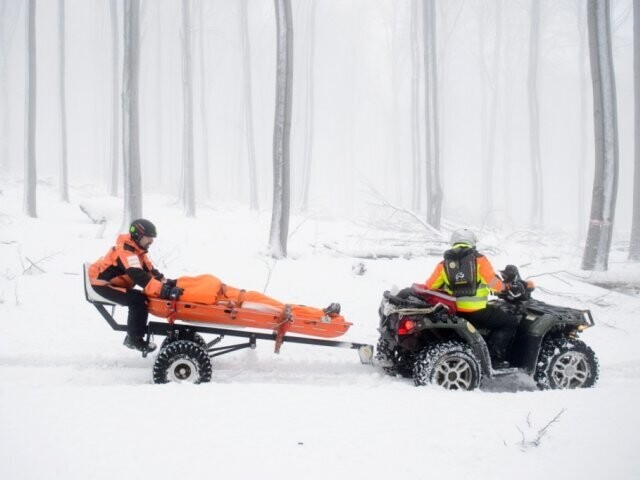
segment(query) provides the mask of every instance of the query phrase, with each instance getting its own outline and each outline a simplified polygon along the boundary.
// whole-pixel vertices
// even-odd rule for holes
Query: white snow
[[[257,351],[246,350],[215,358],[212,383],[197,385],[154,385],[151,380],[152,356],[146,359],[122,346],[123,334],[112,331],[83,296],[81,265],[104,254],[119,231],[118,200],[105,197],[97,187],[76,186],[71,189],[72,204],[59,203],[53,186],[41,184],[38,190],[38,220],[21,214],[21,183],[2,180],[0,200],[0,479],[264,478],[269,479],[387,478],[560,479],[636,479],[640,477],[637,434],[640,424],[640,355],[638,325],[640,297],[621,294],[586,283],[590,274],[578,270],[582,246],[565,234],[550,232],[477,231],[496,268],[512,262],[538,283],[535,297],[553,303],[591,309],[597,325],[581,336],[596,352],[601,362],[600,382],[592,389],[573,391],[538,391],[528,377],[518,376],[488,381],[476,392],[450,392],[434,387],[414,387],[410,380],[385,376],[378,367],[360,365],[356,351],[285,344],[276,356],[271,342],[259,342]],[[270,211],[256,213],[234,205],[198,206],[196,219],[184,219],[174,198],[148,195],[144,199],[144,214],[157,224],[159,235],[150,252],[158,268],[170,277],[211,272],[231,285],[262,291],[283,301],[322,306],[338,300],[353,328],[341,339],[376,344],[379,301],[384,290],[424,280],[440,258],[419,253],[441,248],[443,243],[407,243],[405,258],[366,260],[341,253],[401,252],[402,246],[388,243],[395,233],[391,227],[384,232],[338,219],[292,216],[288,258],[277,262],[266,256]],[[639,282],[639,265],[621,263],[625,252],[613,249],[610,273],[598,273],[598,282]],[[106,225],[95,224],[78,208],[81,203],[106,219]],[[361,262],[367,271],[361,276],[351,270]],[[124,322],[126,309],[116,310],[117,320]]]

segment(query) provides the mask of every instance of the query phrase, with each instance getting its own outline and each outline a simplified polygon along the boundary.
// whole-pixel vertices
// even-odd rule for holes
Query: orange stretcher
[[[275,352],[278,353],[283,342],[357,349],[362,363],[370,363],[374,347],[367,344],[328,340],[345,334],[352,324],[339,314],[327,314],[322,310],[301,305],[284,304],[257,292],[240,290],[223,284],[219,279],[210,275],[196,277],[180,277],[176,284],[185,291],[177,300],[148,298],[148,310],[151,315],[167,320],[164,322],[148,322],[147,335],[170,336],[177,332],[187,330],[198,333],[219,335],[219,339],[209,342],[208,350],[212,356],[221,354],[216,351],[221,350],[224,354],[242,348],[255,348],[256,340],[275,340]],[[116,307],[114,303],[100,296],[91,286],[85,263],[84,282],[86,300],[93,304],[110,326],[117,331],[126,331],[126,325],[118,324],[113,315],[106,310],[105,306]],[[226,336],[249,338],[249,343],[238,346],[214,348],[213,345]],[[272,333],[255,332],[256,329],[268,330]],[[310,338],[298,337],[302,335]]]
[[[346,321],[341,314],[327,314],[322,310],[301,305],[292,305],[284,304],[258,292],[241,290],[224,284],[214,275],[201,275],[196,277],[181,277],[177,279],[177,284],[183,291],[178,300],[149,299],[148,310],[154,316],[167,319],[171,325],[177,320],[210,324],[218,324],[234,327],[266,329],[274,331],[276,335],[276,353],[286,332],[324,338],[334,338],[345,334],[352,324]]]

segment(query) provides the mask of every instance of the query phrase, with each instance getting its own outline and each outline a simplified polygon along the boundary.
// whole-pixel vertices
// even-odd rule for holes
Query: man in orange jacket
[[[489,260],[475,249],[477,240],[475,234],[466,228],[454,231],[451,238],[451,249],[445,252],[443,261],[439,263],[425,284],[428,289],[441,290],[456,297],[456,303],[457,315],[463,317],[478,328],[486,328],[491,330],[487,343],[492,357],[498,362],[507,362],[507,351],[518,325],[518,318],[498,308],[487,304],[489,292],[499,292],[505,290],[505,285],[495,272]]]
[[[155,224],[145,219],[137,219],[132,222],[128,233],[119,235],[114,246],[101,258],[91,265],[88,272],[91,284],[96,292],[107,299],[128,307],[127,332],[124,342],[124,346],[144,352],[151,352],[156,349],[156,345],[144,339],[148,319],[147,296],[167,298],[175,287],[175,280],[167,280],[153,265],[147,256],[147,251],[157,235]],[[142,287],[143,291],[133,288],[137,285]]]

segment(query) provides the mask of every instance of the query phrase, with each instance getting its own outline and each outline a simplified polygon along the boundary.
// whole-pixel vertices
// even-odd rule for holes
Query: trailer
[[[147,326],[147,340],[154,336],[164,336],[154,363],[153,378],[155,383],[179,382],[201,383],[210,381],[212,374],[211,360],[215,357],[248,348],[255,349],[259,340],[274,341],[274,353],[279,353],[282,345],[286,343],[353,349],[358,352],[361,363],[372,364],[373,346],[369,344],[330,340],[346,333],[351,324],[339,315],[316,318],[293,315],[288,305],[282,310],[266,308],[260,309],[239,307],[233,304],[210,304],[148,298],[148,310],[150,314],[165,321],[150,321]],[[93,288],[88,277],[88,263],[83,268],[85,299],[95,307],[102,317],[113,330],[126,332],[126,325],[118,323],[114,317],[117,304],[99,295]],[[239,343],[224,346],[220,345],[226,337],[245,339]],[[212,340],[206,341],[204,335],[215,335]]]

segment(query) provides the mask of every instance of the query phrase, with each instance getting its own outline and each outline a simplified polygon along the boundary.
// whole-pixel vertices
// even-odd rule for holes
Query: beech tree
[[[9,63],[8,59],[11,45],[14,38],[17,25],[16,20],[20,12],[21,4],[5,0],[0,2],[0,169],[4,172],[8,172],[10,168],[9,148],[10,136],[9,132],[10,118],[10,98],[8,68]]]
[[[276,13],[277,38],[276,98],[273,145],[273,202],[269,244],[272,255],[276,258],[286,257],[289,220],[290,202],[290,138],[292,103],[293,55],[293,33],[291,7],[291,0],[274,0]]]
[[[120,82],[119,54],[120,44],[118,22],[118,17],[117,0],[110,0],[110,10],[111,42],[112,47],[111,54],[111,130],[110,134],[111,138],[108,190],[111,196],[117,196],[118,190],[118,175],[119,171],[121,146],[120,141],[120,93],[121,93]]]
[[[413,182],[412,187],[412,209],[416,212],[420,212],[421,202],[421,189],[422,165],[420,125],[420,111],[419,107],[420,95],[420,48],[419,43],[420,39],[419,32],[420,7],[419,0],[411,0],[410,38],[411,52],[411,113],[412,169],[413,172],[412,177]]]
[[[304,128],[305,135],[304,140],[303,170],[302,177],[302,191],[301,210],[306,211],[308,207],[310,180],[312,175],[313,157],[314,127],[314,79],[315,47],[315,32],[316,0],[310,0],[308,16],[308,24],[307,28],[308,42],[306,60],[306,72],[305,99],[306,103],[305,107]]]
[[[133,220],[142,216],[142,189],[140,159],[139,130],[139,65],[140,37],[139,33],[140,15],[140,0],[124,0],[124,46],[122,108],[123,116],[123,162],[124,192],[124,213],[123,224],[127,225]]]
[[[35,17],[36,13],[36,0],[27,0],[25,6],[26,30],[26,57],[25,122],[24,160],[25,164],[24,187],[24,213],[31,217],[37,217],[36,198],[36,189],[37,181],[35,145],[36,125],[36,43]]]
[[[243,71],[244,113],[244,124],[249,172],[250,207],[253,211],[258,209],[257,169],[256,164],[255,145],[253,129],[253,110],[251,56],[251,45],[249,40],[247,0],[240,0],[240,6],[241,10],[240,15],[240,25]]]
[[[629,254],[629,260],[636,261],[640,261],[640,4],[636,1],[633,5],[633,41],[634,69],[634,172],[633,203],[632,224]]]
[[[540,0],[532,0],[531,7],[529,48],[528,92],[530,153],[532,189],[531,202],[532,207],[531,220],[534,225],[541,226],[543,222],[543,199],[542,170],[540,148],[540,127],[538,93],[538,76],[540,29]]]
[[[200,77],[200,91],[201,99],[199,103],[200,107],[201,129],[202,153],[202,171],[201,175],[204,180],[204,195],[209,200],[211,191],[210,182],[209,153],[208,123],[207,106],[207,97],[208,85],[206,71],[206,65],[205,44],[204,40],[205,36],[204,19],[205,14],[204,9],[205,0],[199,1],[198,24],[199,69]]]
[[[593,97],[595,141],[595,168],[590,219],[582,265],[584,270],[607,270],[608,260],[614,221],[618,178],[618,140],[615,79],[613,65],[610,20],[610,0],[588,0],[587,11],[591,72],[593,87]]]
[[[182,72],[183,94],[183,120],[182,181],[181,196],[184,210],[186,217],[195,217],[195,190],[193,140],[193,90],[192,67],[191,37],[190,0],[184,0],[181,2],[182,20]]]
[[[440,178],[439,153],[439,129],[437,85],[437,71],[436,44],[435,0],[424,0],[423,7],[424,33],[425,103],[425,132],[426,146],[425,150],[426,166],[427,223],[438,230],[441,222],[442,192]]]
[[[59,20],[58,24],[59,46],[59,85],[60,107],[60,131],[61,137],[60,182],[59,188],[61,200],[69,203],[68,178],[67,143],[67,128],[66,105],[66,63],[65,54],[66,50],[65,46],[65,0],[59,0],[58,5]]]

